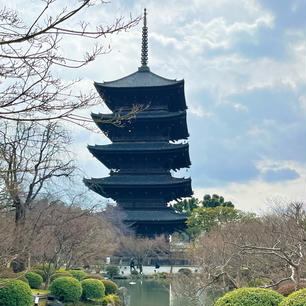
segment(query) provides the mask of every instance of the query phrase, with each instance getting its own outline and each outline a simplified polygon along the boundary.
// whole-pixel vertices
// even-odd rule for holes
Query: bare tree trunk
[[[14,199],[15,215],[15,221],[17,225],[21,222],[22,223],[24,222],[21,220],[25,220],[26,213],[26,209],[24,205],[19,198],[15,200]]]

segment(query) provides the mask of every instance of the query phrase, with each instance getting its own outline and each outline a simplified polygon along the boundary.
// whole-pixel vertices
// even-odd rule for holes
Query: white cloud
[[[232,201],[235,205],[236,208],[246,211],[259,212],[263,209],[267,208],[269,200],[278,197],[285,198],[289,200],[305,201],[305,174],[303,176],[290,182],[268,183],[260,181],[253,181],[247,184],[234,183],[227,186],[214,188],[194,188],[195,196],[202,199],[205,194],[213,194],[215,193],[224,196],[227,201]]]
[[[92,24],[110,23],[118,16],[128,16],[131,11],[134,16],[142,13],[144,6],[148,9],[149,43],[149,63],[152,71],[169,78],[186,78],[186,95],[190,113],[198,117],[216,117],[217,115],[210,110],[205,99],[201,100],[205,93],[211,99],[212,103],[227,104],[231,95],[238,94],[242,95],[260,89],[269,89],[275,92],[289,90],[297,94],[299,107],[304,111],[306,106],[304,91],[305,83],[305,30],[287,29],[283,38],[286,54],[283,59],[272,55],[253,56],[239,51],[236,47],[247,41],[251,47],[260,44],[259,32],[263,29],[272,31],[275,26],[273,12],[264,8],[258,0],[176,0],[158,1],[138,0],[133,6],[129,6],[129,1],[120,0],[92,8],[81,15]],[[68,80],[79,77],[84,77],[78,88],[83,90],[94,89],[91,81],[108,81],[122,77],[137,70],[140,63],[141,25],[121,34],[99,39],[106,46],[111,43],[112,53],[101,56],[97,61],[77,71],[59,71],[61,76]],[[268,197],[280,194],[292,197],[303,197],[305,188],[305,173],[293,161],[283,162],[265,160],[257,165],[263,172],[274,167],[295,169],[301,177],[290,182],[268,183],[254,180],[248,184],[233,183],[222,188],[201,188],[195,190],[197,196],[215,192],[236,203],[238,208],[258,211]],[[102,144],[109,141],[102,135],[89,132],[74,127],[76,141],[72,148],[76,155],[81,166],[88,169],[91,176],[102,176],[104,170],[97,171],[97,167],[103,167],[100,162],[93,158],[86,148],[87,144]],[[63,41],[63,49],[68,55],[81,56],[84,50],[94,43],[66,37]],[[265,146],[269,147],[268,122],[255,126],[246,133],[263,140]],[[18,8],[23,7],[22,12],[29,18],[35,15],[34,9],[38,7],[37,0],[28,1],[26,6],[24,0],[7,1]],[[236,102],[231,105],[237,111],[248,111],[247,107],[240,102]],[[86,110],[80,114],[89,115],[90,111],[101,112],[105,111],[101,105],[93,110]],[[292,5],[292,10],[295,10],[297,0]],[[226,137],[217,130],[219,137]],[[197,145],[201,146],[201,141],[197,141]],[[66,5],[59,1],[59,5]]]

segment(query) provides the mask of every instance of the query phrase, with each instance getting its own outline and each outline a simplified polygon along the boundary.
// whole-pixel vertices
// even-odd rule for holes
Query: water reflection
[[[195,299],[185,295],[175,295],[171,283],[169,286],[169,282],[164,280],[149,280],[137,280],[133,281],[129,280],[118,280],[117,282],[119,287],[123,287],[127,288],[128,292],[128,297],[127,306],[192,306],[196,306],[201,304],[197,296]]]
[[[117,285],[125,287],[128,289],[129,301],[129,306],[170,306],[170,297],[169,284],[163,280],[135,280],[134,284],[130,284],[131,280],[121,280],[116,282],[119,284]]]

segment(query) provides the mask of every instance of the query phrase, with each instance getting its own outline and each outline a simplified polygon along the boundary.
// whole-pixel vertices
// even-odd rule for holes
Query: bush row
[[[52,294],[59,300],[65,302],[75,302],[81,299],[85,301],[91,299],[102,299],[105,301],[104,297],[112,296],[108,298],[113,300],[113,305],[118,304],[118,299],[120,305],[120,298],[117,299],[115,297],[118,292],[118,286],[113,282],[109,280],[101,280],[93,278],[89,278],[83,279],[80,283],[77,279],[67,276],[55,278],[51,284],[50,289]]]
[[[284,298],[281,294],[275,291],[269,289],[257,288],[240,288],[227,293],[216,301],[215,306],[306,306],[306,288],[297,291],[292,293],[287,297]]]

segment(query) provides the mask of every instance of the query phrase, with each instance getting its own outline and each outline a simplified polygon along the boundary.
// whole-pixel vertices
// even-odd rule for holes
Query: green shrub
[[[72,274],[67,272],[68,273],[56,273],[52,274],[50,278],[50,282],[52,282],[56,279],[60,277],[73,277]]]
[[[72,274],[73,277],[80,281],[88,274],[82,270],[68,270],[67,272],[71,274]]]
[[[97,279],[102,281],[103,279],[104,281],[104,277],[102,275],[98,274],[87,274],[84,278],[83,276],[83,280],[86,279]]]
[[[48,271],[53,272],[55,271],[54,264],[50,263],[52,264],[41,264],[34,267],[36,269],[38,269],[44,271]]]
[[[290,283],[286,284],[277,289],[277,293],[278,292],[283,295],[286,296],[287,296],[292,293],[296,291],[295,284],[293,283]],[[298,287],[298,289],[306,288],[306,283],[301,283]]]
[[[118,288],[117,284],[110,280],[102,280],[103,283],[105,288],[105,295],[113,294],[117,294],[118,292]]]
[[[107,266],[106,269],[107,274],[110,278],[114,278],[112,277],[119,275],[120,270],[119,269],[117,266],[115,266],[109,265],[111,266]]]
[[[54,273],[64,273],[69,272],[64,268],[59,268],[61,269],[57,269]]]
[[[287,297],[285,297],[279,306],[306,306],[306,288],[304,288],[292,293]]]
[[[74,302],[79,300],[82,294],[82,288],[80,283],[75,278],[71,277],[59,277],[52,282],[50,287],[51,293],[51,294],[55,296],[58,300],[66,302]]]
[[[178,271],[178,272],[183,274],[187,276],[189,276],[193,273],[192,272],[190,269],[186,268],[180,268]]]
[[[116,306],[121,306],[121,301],[119,296],[114,294],[110,294],[112,295],[108,295],[103,298],[102,305],[104,305],[105,306],[111,304],[109,305]]]
[[[283,297],[282,295],[274,291],[269,289],[255,288],[240,288],[227,293],[216,301],[215,306],[278,306],[281,301]]]
[[[27,272],[25,275],[29,283],[29,286],[33,289],[39,289],[41,286],[43,282],[43,280],[42,276],[34,272]]]
[[[20,280],[2,279],[0,281],[0,305],[3,306],[32,306],[33,302],[33,299],[31,290],[28,284],[27,284]]]
[[[29,272],[33,272],[40,275],[42,278],[44,283],[45,280],[46,282],[46,277],[45,273],[41,270],[37,269],[33,269]]]
[[[104,297],[105,293],[105,289],[104,285],[101,280],[93,279],[86,279],[82,281],[81,280],[82,292],[82,299],[85,300],[94,298],[98,299]]]

